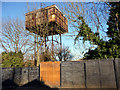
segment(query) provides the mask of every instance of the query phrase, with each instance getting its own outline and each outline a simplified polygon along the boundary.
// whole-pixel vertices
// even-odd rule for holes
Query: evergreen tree
[[[83,18],[84,17],[80,17],[77,19],[81,20],[82,24],[79,27],[80,30],[78,34],[75,39],[75,42],[79,37],[83,37],[84,42],[85,41],[89,40],[92,43],[90,44],[97,45],[97,48],[94,50],[90,50],[84,55],[85,59],[96,59],[111,58],[119,58],[120,56],[120,2],[111,2],[107,4],[110,6],[110,10],[108,22],[107,21],[108,29],[107,34],[110,39],[107,41],[102,40],[104,39],[100,39],[99,32],[93,33],[86,23],[85,22]]]
[[[107,24],[109,27],[108,28],[108,32],[107,30],[108,37],[109,37],[113,40],[115,40],[117,38],[119,41],[120,39],[120,2],[111,2],[109,3],[111,10],[110,8],[109,18]]]
[[[111,7],[109,15],[109,18],[107,24],[109,27],[106,29],[108,29],[107,34],[110,39],[107,41],[100,40],[100,41],[97,48],[94,50],[89,50],[85,55],[86,59],[94,59],[109,58],[119,58],[120,56],[120,2],[110,2],[109,5]]]
[[[119,58],[120,56],[120,2],[110,2],[109,4],[111,8],[110,10],[109,17],[107,24],[109,26],[108,29],[107,33],[108,37],[110,37],[109,43],[110,45],[109,51],[112,57],[113,55],[113,58]]]

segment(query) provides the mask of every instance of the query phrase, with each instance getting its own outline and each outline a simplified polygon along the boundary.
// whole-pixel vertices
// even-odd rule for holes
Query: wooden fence
[[[103,59],[99,60],[93,60],[83,61],[67,62],[63,62],[61,65],[61,87],[68,87],[73,88],[71,87],[86,88],[120,88],[120,59],[112,60],[110,59],[106,60]]]
[[[104,60],[96,60],[80,61],[76,61],[62,62],[44,62],[40,63],[40,80],[46,82],[44,83],[49,86],[60,87],[58,86],[65,88],[116,88],[120,87],[120,73],[119,69],[120,61],[119,59],[115,60],[109,59],[110,60],[106,60],[102,59]]]
[[[52,87],[70,88],[98,88],[113,88],[117,90],[119,90],[120,88],[120,58],[119,58],[115,60],[107,59],[109,60],[102,60],[104,59],[98,60],[78,61],[59,62],[41,62],[40,65],[40,69],[39,67],[23,68],[16,68],[15,70],[11,68],[12,69],[2,69],[2,80],[3,82],[7,80],[14,80],[15,83],[20,84],[20,86],[31,82],[37,79],[39,81],[40,78],[40,81],[44,82],[45,85]]]

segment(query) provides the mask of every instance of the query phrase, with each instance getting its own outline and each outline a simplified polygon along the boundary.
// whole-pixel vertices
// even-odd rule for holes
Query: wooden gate
[[[52,87],[59,87],[60,85],[60,62],[56,61],[58,62],[41,62],[40,65],[40,80],[44,82],[44,84],[49,86]]]

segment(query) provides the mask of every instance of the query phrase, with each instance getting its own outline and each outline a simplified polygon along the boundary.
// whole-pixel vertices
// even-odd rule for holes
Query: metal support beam
[[[62,43],[61,34],[59,34],[60,36],[60,57],[61,55],[60,60],[61,62],[62,60]]]

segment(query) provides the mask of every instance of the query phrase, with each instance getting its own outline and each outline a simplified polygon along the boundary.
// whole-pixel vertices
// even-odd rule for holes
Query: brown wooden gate
[[[44,84],[49,86],[52,87],[59,87],[60,85],[60,62],[56,61],[57,62],[41,62],[40,65],[40,80],[44,82]]]

